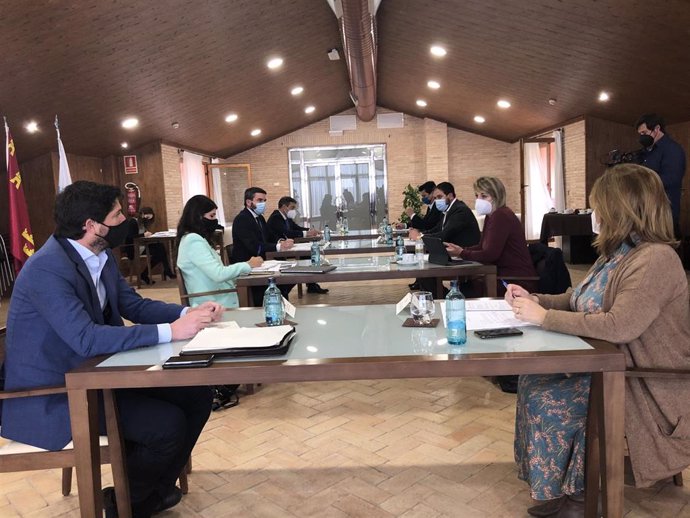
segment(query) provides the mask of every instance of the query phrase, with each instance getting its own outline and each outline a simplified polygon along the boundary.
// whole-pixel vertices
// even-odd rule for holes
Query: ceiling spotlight
[[[607,92],[603,91],[599,94],[598,100],[601,102],[605,102],[609,100],[610,99],[610,95]]]
[[[121,144],[121,148],[126,149],[129,147],[127,142],[122,142]]]
[[[427,82],[427,86],[430,88],[435,90],[440,88],[440,84],[439,82],[434,80],[431,80]]]
[[[474,120],[475,122],[480,124],[484,123],[486,119],[482,116],[480,115],[476,115],[474,118]]]
[[[497,102],[497,106],[501,108],[506,109],[511,107],[511,103],[509,101],[501,99]]]
[[[276,69],[282,66],[283,62],[283,59],[279,57],[276,57],[271,59],[267,62],[268,69]]]
[[[177,129],[181,126],[180,125],[178,122],[172,122],[172,125],[171,123],[172,128]]]
[[[548,100],[548,104],[552,106],[556,105],[557,101],[555,98],[551,98],[549,99]]]
[[[291,95],[296,96],[301,95],[299,94],[303,93],[304,89],[302,86],[297,86],[291,89]]]
[[[130,118],[123,120],[121,124],[123,128],[127,129],[131,129],[136,127],[139,123],[138,119],[134,118]]]
[[[25,129],[30,133],[36,133],[38,130],[38,125],[36,121],[30,121],[30,122],[26,124]]]
[[[238,119],[238,115],[235,113],[230,113],[225,117],[225,121],[228,123],[230,123],[234,122]]]
[[[327,55],[330,61],[335,61],[340,59],[339,51],[335,48],[333,48],[328,51]]]
[[[312,105],[308,106],[304,110],[306,114],[310,114],[314,112],[315,111],[315,107]]]
[[[447,53],[447,51],[442,47],[437,45],[433,45],[430,49],[431,54],[437,57],[444,57]]]
[[[422,107],[422,108],[427,106],[427,102],[425,100],[419,99],[416,101],[417,106]]]
[[[261,134],[262,132],[262,130],[257,128],[258,129],[254,129],[250,132],[251,136],[255,137]]]

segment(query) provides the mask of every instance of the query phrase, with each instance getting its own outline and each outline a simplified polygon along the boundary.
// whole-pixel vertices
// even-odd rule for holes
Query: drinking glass
[[[417,324],[429,324],[435,313],[435,305],[433,295],[431,292],[425,291],[420,291],[418,292],[413,292],[411,297],[410,310],[412,317]]]

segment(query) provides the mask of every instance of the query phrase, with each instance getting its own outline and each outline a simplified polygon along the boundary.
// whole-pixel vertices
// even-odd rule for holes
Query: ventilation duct
[[[375,11],[378,3],[370,0],[335,0],[335,12],[338,17],[344,52],[350,80],[351,92],[351,97],[356,108],[357,117],[366,122],[372,120],[376,113],[377,84],[376,79],[377,48],[376,43],[376,28]]]

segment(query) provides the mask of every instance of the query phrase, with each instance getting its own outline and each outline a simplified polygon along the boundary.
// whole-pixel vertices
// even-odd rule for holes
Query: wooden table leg
[[[598,373],[594,376],[601,376],[602,393],[602,403],[597,421],[599,426],[602,479],[603,514],[604,518],[622,518],[624,508],[624,435],[625,403],[625,382],[624,371]]]
[[[237,291],[239,303],[239,307],[251,307],[254,302],[250,303],[251,291],[251,286],[237,286]]]
[[[74,445],[75,464],[78,486],[78,490],[81,518],[92,518],[102,516],[103,504],[101,489],[100,452],[98,434],[98,407],[97,392],[92,390],[68,390],[68,396],[72,434]]]
[[[600,492],[600,483],[601,479],[599,443],[601,439],[599,432],[599,426],[598,419],[601,412],[602,394],[602,378],[600,373],[596,373],[592,376],[587,417],[586,432],[585,477],[585,517],[589,518],[593,518],[597,517],[597,511]]]
[[[487,274],[484,277],[486,297],[497,297],[497,274]]]
[[[118,518],[131,518],[130,494],[129,489],[126,467],[126,462],[124,440],[121,433],[121,429],[116,401],[112,390],[103,390],[104,407],[108,440],[108,448],[116,495],[116,499],[118,511]]]

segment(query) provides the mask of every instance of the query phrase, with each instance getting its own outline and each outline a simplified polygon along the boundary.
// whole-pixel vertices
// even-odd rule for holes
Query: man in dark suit
[[[110,249],[124,243],[128,228],[119,200],[119,188],[78,180],[57,196],[55,207],[56,232],[27,262],[16,281],[8,312],[5,369],[5,388],[9,390],[65,384],[65,373],[79,366],[88,358],[192,337],[222,314],[222,306],[212,302],[193,308],[144,299],[127,284]],[[211,393],[207,387],[124,389],[115,391],[122,424],[133,517],[146,518],[179,502],[182,494],[175,484],[210,413]],[[67,396],[63,394],[5,401],[2,415],[2,436],[48,450],[60,450],[72,439]],[[111,487],[104,491],[107,517],[117,516]],[[137,324],[124,327],[123,318]]]
[[[294,244],[293,239],[280,236],[274,237],[272,232],[263,216],[266,206],[267,195],[265,190],[258,187],[251,187],[245,190],[244,197],[245,208],[237,214],[233,222],[232,229],[233,248],[230,262],[247,262],[251,257],[260,256],[266,259],[266,252],[273,251],[290,250]],[[265,288],[260,287],[252,287],[253,301],[255,306],[261,306]],[[294,285],[279,285],[280,292],[287,298],[290,291]]]
[[[290,239],[306,237],[316,237],[321,234],[315,229],[300,226],[295,222],[297,203],[295,199],[288,196],[280,198],[277,209],[271,214],[268,220],[268,226],[271,232],[273,242],[277,242],[279,238]],[[326,294],[330,290],[322,288],[316,283],[307,283],[307,289],[308,293]]]
[[[444,242],[454,243],[464,248],[478,244],[480,239],[480,233],[477,221],[470,208],[463,202],[456,197],[453,185],[448,182],[439,183],[432,193],[436,207],[442,215],[440,221],[432,228],[428,232],[422,233],[415,229],[410,230],[410,239],[418,239],[424,236],[440,238]]]
[[[411,229],[409,235],[410,239],[419,239],[423,236],[440,238],[443,242],[454,243],[464,248],[478,244],[481,236],[476,218],[469,207],[456,197],[453,185],[447,181],[438,184],[432,193],[435,205],[442,215],[440,221],[428,232],[422,233],[415,229]],[[420,288],[426,291],[435,291],[435,279],[420,279],[418,283]]]
[[[408,226],[411,228],[417,229],[423,232],[428,231],[436,226],[441,219],[442,213],[438,210],[431,195],[436,188],[436,184],[432,181],[428,181],[417,187],[422,198],[422,202],[427,206],[427,210],[423,218],[416,214],[413,209],[408,207],[406,213],[410,219]]]

